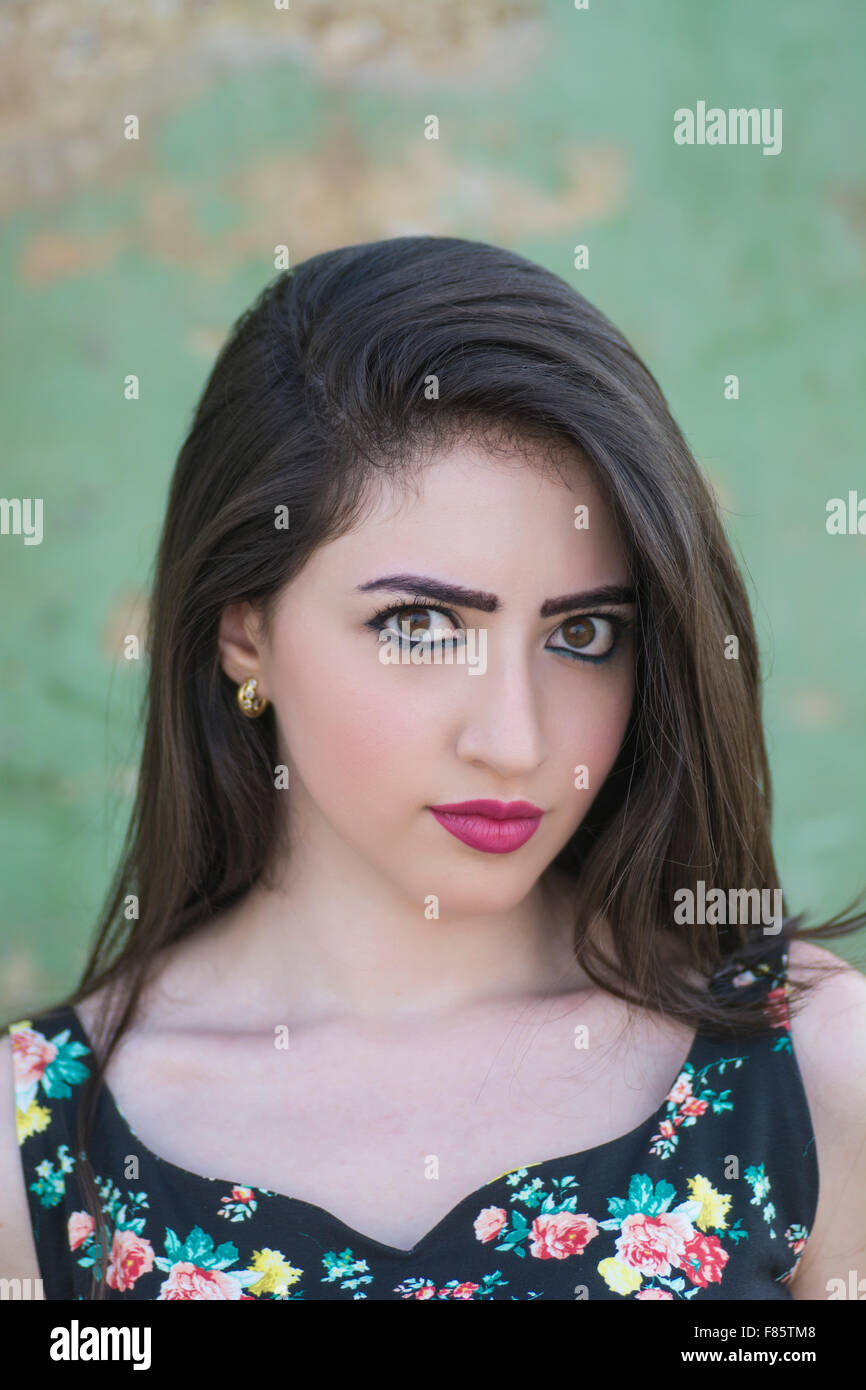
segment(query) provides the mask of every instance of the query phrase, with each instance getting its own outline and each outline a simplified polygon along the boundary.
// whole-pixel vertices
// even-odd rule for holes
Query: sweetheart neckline
[[[589,1160],[630,1142],[657,1122],[669,1095],[686,1066],[693,1063],[704,1041],[702,1031],[698,1028],[692,1037],[688,1053],[680,1064],[660,1104],[654,1112],[626,1133],[587,1149],[514,1166],[482,1184],[462,1198],[408,1249],[392,1246],[357,1230],[328,1209],[304,1199],[240,1181],[213,1177],[187,1169],[158,1155],[141,1140],[120,1108],[109,1086],[104,1082],[99,1099],[100,1110],[106,1102],[109,1112],[148,1157],[166,1171],[189,1181],[214,1183],[226,1187],[244,1187],[292,1206],[305,1208],[325,1219],[364,1245],[372,1246],[394,1259],[404,1259],[414,1256],[426,1245],[471,1202],[477,1201],[488,1188],[516,1172],[563,1164],[584,1164]],[[68,1006],[67,1011],[57,1011],[60,1017],[66,1012],[70,1015],[83,1043],[88,1049],[92,1057],[96,1057],[90,1038],[74,1006]]]

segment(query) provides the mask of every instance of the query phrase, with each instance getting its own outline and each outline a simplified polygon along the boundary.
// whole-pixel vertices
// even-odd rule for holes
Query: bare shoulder
[[[794,941],[789,948],[789,978],[791,982],[815,981],[813,988],[793,1012],[790,1020],[792,1041],[815,1124],[819,1124],[825,1113],[837,1127],[855,1125],[866,1109],[859,1101],[866,1099],[866,976],[839,956],[809,941]],[[824,976],[813,967],[831,966],[842,967],[837,973]],[[825,1138],[832,1143],[832,1134]]]
[[[17,1135],[12,1043],[11,1035],[6,1031],[0,1038],[0,1280],[39,1280],[40,1273],[30,1220],[28,1203]],[[34,1283],[35,1297],[44,1298],[40,1283]]]
[[[853,1061],[866,1055],[866,976],[840,956],[810,941],[795,940],[789,947],[788,975],[791,983],[814,982],[814,987],[792,1016],[791,1025],[795,1048],[799,1039],[807,1046],[804,1055],[798,1058],[803,1076],[810,1069],[830,1080],[831,1075],[838,1072],[846,1051]],[[824,974],[823,967],[836,966],[837,972]]]
[[[793,941],[789,949],[789,977],[792,983],[815,979],[814,987],[792,1014],[790,1022],[792,1042],[812,1118],[819,1171],[819,1199],[813,1229],[791,1285],[794,1299],[823,1299],[849,1296],[849,1271],[866,1269],[866,1009],[866,977],[841,957],[810,941]],[[842,966],[840,973],[824,976],[813,967]]]

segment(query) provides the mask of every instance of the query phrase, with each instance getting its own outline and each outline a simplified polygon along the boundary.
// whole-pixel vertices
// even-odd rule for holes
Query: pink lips
[[[530,839],[539,826],[544,811],[526,800],[507,803],[485,799],[434,806],[429,808],[439,823],[454,836],[472,848],[491,853],[508,853],[520,847]]]

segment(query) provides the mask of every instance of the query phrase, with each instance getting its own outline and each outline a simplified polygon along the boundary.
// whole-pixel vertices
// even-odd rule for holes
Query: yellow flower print
[[[44,1131],[48,1126],[51,1120],[51,1113],[49,1109],[41,1105],[34,1099],[25,1111],[16,1108],[16,1125],[19,1146],[31,1135]]]
[[[719,1193],[705,1177],[697,1175],[687,1181],[691,1199],[701,1203],[701,1211],[693,1221],[694,1225],[703,1231],[726,1229],[728,1224],[726,1218],[732,1203],[731,1196]]]
[[[597,1267],[600,1273],[610,1289],[617,1293],[625,1295],[633,1292],[639,1288],[642,1282],[642,1275],[636,1270],[629,1267],[619,1260],[613,1257],[608,1257],[600,1262]]]
[[[302,1275],[303,1271],[292,1266],[280,1252],[266,1248],[260,1251],[254,1251],[252,1261],[247,1267],[248,1271],[262,1272],[262,1278],[246,1288],[250,1294],[272,1293],[280,1297],[287,1293],[290,1286],[298,1282]]]

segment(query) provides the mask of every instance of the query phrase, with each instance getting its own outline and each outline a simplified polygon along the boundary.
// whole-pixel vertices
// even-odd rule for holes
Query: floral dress
[[[737,962],[711,980],[711,988],[759,991],[770,1028],[765,1036],[722,1042],[698,1032],[659,1110],[627,1134],[591,1149],[517,1167],[467,1195],[408,1251],[366,1237],[317,1205],[239,1181],[194,1174],[157,1156],[139,1141],[106,1088],[100,1095],[90,1156],[110,1239],[106,1277],[108,1299],[177,1300],[494,1300],[790,1300],[789,1282],[809,1237],[818,1199],[818,1168],[810,1113],[791,1039],[786,1003],[788,956],[782,943],[769,944],[764,958],[747,971]],[[75,1009],[66,1008],[11,1025],[19,1145],[41,1278],[46,1299],[88,1300],[97,1251],[95,1225],[77,1178],[74,1129],[77,1100],[94,1056]]]

